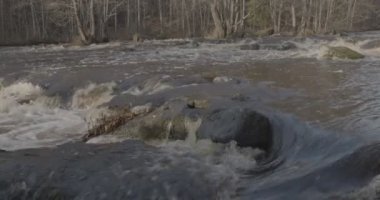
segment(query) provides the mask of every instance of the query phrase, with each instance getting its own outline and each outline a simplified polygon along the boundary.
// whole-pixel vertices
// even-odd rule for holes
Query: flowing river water
[[[81,186],[81,191],[70,190],[70,184],[82,184],[74,179],[57,178],[56,182],[63,181],[58,190],[73,192],[67,199],[181,199],[374,199],[379,197],[380,187],[380,142],[380,45],[370,45],[379,43],[380,32],[367,32],[338,37],[284,38],[277,37],[254,40],[229,41],[207,41],[197,42],[190,40],[146,41],[142,44],[116,43],[92,45],[87,47],[62,46],[6,47],[0,48],[0,149],[7,151],[0,154],[0,163],[6,163],[0,170],[0,183],[0,197],[6,199],[17,198],[17,188],[37,194],[42,194],[37,182],[30,181],[33,170],[47,173],[64,165],[68,176],[71,168],[77,168],[102,171],[106,168],[119,175],[124,174],[114,186],[119,188],[114,190],[91,187],[91,183],[103,185],[112,184],[96,176],[102,176],[106,174],[91,172],[92,179]],[[93,138],[83,145],[81,139],[87,132],[88,128],[112,108],[144,106],[154,110],[178,97],[190,97],[215,100],[220,107],[249,107],[269,118],[273,131],[273,144],[270,149],[271,155],[263,161],[259,159],[262,149],[240,147],[234,142],[219,144],[206,139],[198,140],[194,135],[202,122],[195,119],[185,120],[185,127],[189,134],[185,140],[163,140],[141,143],[127,133],[128,126],[123,127],[111,134]],[[358,60],[326,59],[322,57],[328,46],[345,46],[364,54],[366,58]],[[80,164],[78,160],[59,159],[60,152],[82,152],[95,151],[97,156]],[[104,146],[110,146],[123,153],[119,158],[108,154]],[[241,50],[241,45],[260,44],[263,48],[256,50]],[[25,174],[13,178],[10,171],[15,167]],[[42,155],[35,160],[23,157],[28,153]],[[39,166],[39,162],[58,163],[50,168]],[[223,126],[207,131],[217,135]],[[281,48],[285,44],[293,44],[292,48]],[[28,200],[30,194],[26,192],[23,197]],[[235,123],[227,120],[221,123]],[[21,166],[29,166],[29,171]],[[170,164],[161,165],[168,160]],[[49,168],[47,172],[40,168]]]

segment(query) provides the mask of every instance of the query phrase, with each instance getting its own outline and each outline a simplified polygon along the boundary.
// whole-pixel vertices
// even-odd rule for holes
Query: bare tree
[[[130,37],[135,33],[139,33],[145,37],[157,38],[178,37],[202,37],[211,34],[216,38],[234,37],[241,33],[250,33],[254,34],[266,29],[268,34],[273,32],[280,33],[314,34],[329,33],[337,31],[363,30],[380,28],[380,4],[378,0],[247,0],[0,0],[0,44],[8,44],[42,42],[69,42],[77,37],[85,44],[106,41],[112,39]]]

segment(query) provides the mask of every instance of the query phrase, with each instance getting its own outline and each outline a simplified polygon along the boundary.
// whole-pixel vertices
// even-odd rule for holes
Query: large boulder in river
[[[236,141],[238,146],[245,147],[259,148],[265,150],[270,150],[272,143],[272,128],[269,119],[263,115],[246,107],[228,107],[228,105],[222,105],[206,99],[178,99],[170,101],[146,116],[140,117],[129,122],[118,131],[114,133],[119,134],[124,134],[130,137],[147,141],[152,140],[183,140],[188,139],[191,135],[195,139],[208,139],[218,143],[226,143]]]
[[[210,139],[215,142],[223,143],[227,143],[232,141],[236,141],[238,146],[258,148],[265,150],[270,150],[272,143],[272,129],[271,124],[268,118],[261,114],[248,108],[235,107],[235,108],[217,109],[206,115],[197,133],[197,137]]]
[[[361,59],[365,57],[365,56],[347,47],[339,46],[335,47],[328,47],[328,49],[325,55],[323,56],[326,58],[333,59],[331,58],[348,59],[353,59],[351,60]]]

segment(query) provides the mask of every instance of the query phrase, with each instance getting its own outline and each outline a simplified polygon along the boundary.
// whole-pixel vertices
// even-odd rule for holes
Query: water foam
[[[113,97],[112,93],[116,85],[114,82],[110,82],[112,83],[106,83],[97,85],[97,84],[92,83],[87,86],[87,87],[80,89],[77,90],[73,95],[71,107],[74,109],[88,109],[95,108],[105,103],[110,101]]]
[[[257,165],[255,157],[261,153],[259,150],[250,148],[241,148],[237,146],[236,142],[232,142],[228,144],[220,144],[214,143],[210,140],[199,140],[195,142],[183,141],[172,141],[158,145],[165,153],[165,154],[174,159],[179,157],[187,159],[191,159],[191,163],[196,163],[196,166],[202,166],[208,169],[210,169],[204,176],[218,188],[222,188],[217,193],[218,199],[231,199],[231,197],[235,195],[241,183],[241,179],[247,171],[254,169]],[[197,171],[202,169],[193,169]]]
[[[36,86],[30,83],[24,82],[21,82],[14,84],[7,87],[1,87],[0,94],[0,112],[5,112],[9,111],[9,109],[15,106],[19,103],[22,102],[33,101],[35,100],[42,95],[43,91],[39,86]]]
[[[380,57],[380,48],[369,49],[365,49],[361,48],[362,45],[366,43],[373,41],[371,40],[353,41],[342,38],[338,38],[334,40],[328,41],[330,40],[312,39],[309,38],[302,42],[296,42],[299,49],[297,57],[304,58],[302,57],[309,58],[316,58],[321,60],[325,59],[324,57],[328,51],[328,47],[346,47],[362,54],[366,56],[367,60],[368,59],[378,60]]]
[[[51,147],[71,141],[80,139],[86,132],[89,121],[94,120],[109,110],[101,105],[112,99],[112,94],[115,83],[98,84],[89,84],[87,87],[79,89],[74,93],[70,107],[62,105],[59,97],[50,97],[45,95],[45,91],[39,86],[28,82],[18,82],[8,86],[0,87],[0,149],[9,150],[15,150],[29,148]]]
[[[44,90],[38,86],[28,82],[19,82],[14,84],[1,88],[0,93],[0,149],[11,150],[30,148],[34,148],[44,146],[50,146],[60,144],[73,138],[73,137],[77,137],[77,133],[83,125],[83,120],[75,113],[59,108],[59,99],[55,97],[48,97],[44,95]]]
[[[168,76],[165,76],[161,77],[157,77],[150,79],[147,80],[143,85],[139,86],[135,86],[128,89],[127,91],[123,92],[123,94],[130,94],[135,96],[146,95],[152,95],[172,88],[174,87],[167,83],[165,83],[165,80],[170,77],[168,77]]]

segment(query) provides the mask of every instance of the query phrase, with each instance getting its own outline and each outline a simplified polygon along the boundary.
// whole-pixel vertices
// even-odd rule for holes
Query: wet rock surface
[[[324,56],[326,58],[330,58],[330,59],[334,58],[345,59],[357,60],[358,59],[363,59],[365,56],[349,48],[345,47],[340,47],[340,46],[338,47],[328,47],[328,51],[327,52]]]
[[[202,123],[197,133],[198,138],[208,138],[215,142],[227,143],[235,140],[239,146],[246,147],[259,148],[269,152],[272,144],[272,128],[269,119],[262,115],[248,108],[236,107],[231,108],[221,109],[217,109],[207,114]]]
[[[126,135],[145,140],[162,140],[166,139],[173,140],[184,140],[189,137],[189,134],[196,134],[195,139],[210,139],[214,142],[221,143],[228,143],[234,141],[241,147],[245,147],[258,148],[269,152],[272,144],[272,130],[270,120],[262,114],[255,111],[247,106],[238,106],[230,103],[224,104],[215,99],[189,98],[179,98],[167,102],[153,112],[145,116],[132,120],[115,132],[115,134]]]

